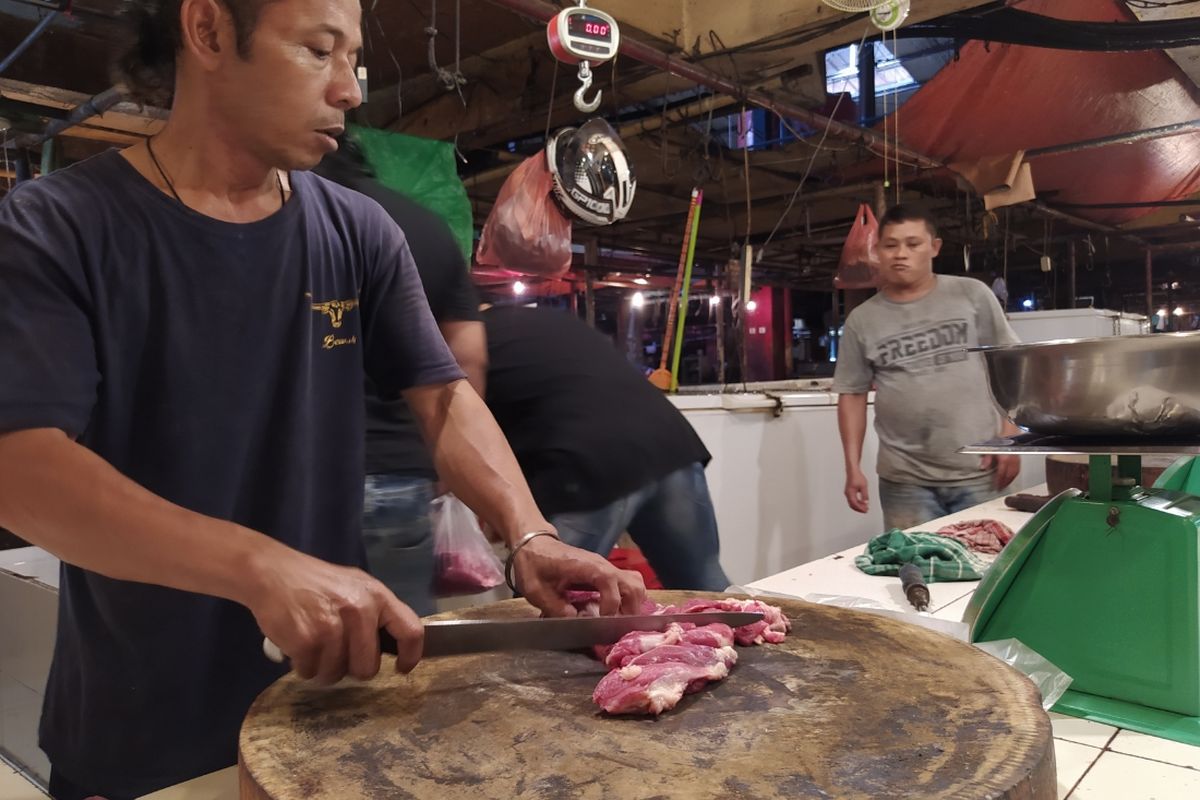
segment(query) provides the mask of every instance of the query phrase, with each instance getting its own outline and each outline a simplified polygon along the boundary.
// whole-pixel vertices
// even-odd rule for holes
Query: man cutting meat
[[[514,547],[517,582],[528,599],[549,614],[574,613],[562,593],[576,583],[599,589],[603,613],[636,612],[644,598],[640,578],[559,542],[533,501],[510,450],[477,394],[464,381],[428,311],[403,234],[374,202],[304,172],[335,148],[346,112],[362,100],[353,69],[362,40],[356,0],[165,0],[141,4],[126,69],[131,86],[173,95],[171,116],[159,136],[121,153],[110,152],[13,190],[0,212],[0,524],[63,559],[56,649],[42,719],[41,743],[52,761],[51,791],[58,800],[131,798],[234,763],[237,731],[252,698],[282,673],[259,650],[265,633],[289,655],[298,674],[324,682],[373,676],[379,667],[378,629],[385,628],[399,640],[398,669],[410,669],[421,655],[422,629],[414,613],[362,570],[363,367],[387,397],[403,394],[420,422],[442,477]]]
[[[879,436],[879,496],[886,528],[906,528],[983,502],[1011,483],[1020,470],[1018,457],[959,455],[959,447],[1019,430],[999,417],[988,393],[986,376],[979,357],[965,352],[967,347],[1018,342],[997,300],[986,285],[974,279],[933,274],[933,260],[942,246],[933,217],[924,209],[900,205],[889,210],[879,221],[880,292],[850,313],[842,336],[833,389],[839,393],[838,416],[846,469],[845,495],[850,508],[865,514],[869,507],[869,487],[860,465],[866,427],[868,390],[875,388],[876,429]]]

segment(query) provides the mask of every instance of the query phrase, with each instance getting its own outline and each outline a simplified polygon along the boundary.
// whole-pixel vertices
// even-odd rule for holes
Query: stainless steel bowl
[[[1039,433],[1083,437],[1146,436],[1182,438],[1200,436],[1200,332],[1065,340],[1004,346],[972,348],[985,358],[990,390],[998,408],[1018,426]]]

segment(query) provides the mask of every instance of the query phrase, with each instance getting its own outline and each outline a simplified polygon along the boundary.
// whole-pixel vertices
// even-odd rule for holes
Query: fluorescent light
[[[514,282],[513,287],[513,293],[518,296],[525,294],[527,286],[523,282],[518,280]]]
[[[633,308],[642,308],[645,303],[645,295],[641,292],[635,292],[631,299],[631,304]]]

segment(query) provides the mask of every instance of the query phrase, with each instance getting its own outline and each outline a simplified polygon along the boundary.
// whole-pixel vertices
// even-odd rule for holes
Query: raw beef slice
[[[593,695],[593,701],[609,714],[659,714],[674,707],[685,693],[696,692],[708,682],[720,680],[728,675],[730,666],[736,661],[736,652],[730,647],[715,648],[702,645],[664,645],[635,657],[626,665],[609,673],[597,686]]]
[[[678,613],[696,613],[706,611],[755,612],[763,613],[764,617],[761,621],[737,628],[734,632],[737,643],[744,646],[766,643],[780,644],[791,627],[790,622],[779,607],[770,605],[754,599],[741,600],[733,598],[725,598],[718,601],[699,599],[688,601],[682,608],[678,609]]]
[[[729,647],[734,644],[734,632],[729,626],[719,623],[699,627],[689,624],[672,624],[662,633],[634,632],[627,634],[607,651],[603,659],[606,665],[612,668],[624,666],[636,657],[652,650],[675,644],[698,645],[714,648]]]

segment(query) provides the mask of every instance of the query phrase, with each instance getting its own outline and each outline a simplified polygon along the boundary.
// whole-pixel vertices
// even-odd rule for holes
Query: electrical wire
[[[839,95],[834,107],[829,116],[824,130],[816,148],[810,157],[809,162],[803,175],[784,210],[767,238],[759,248],[757,261],[761,261],[768,247],[786,218],[790,213],[806,182],[812,170],[817,155],[821,152],[824,142],[828,135],[840,105],[846,96],[844,92]],[[864,28],[859,44],[860,51],[870,31],[870,24]]]

